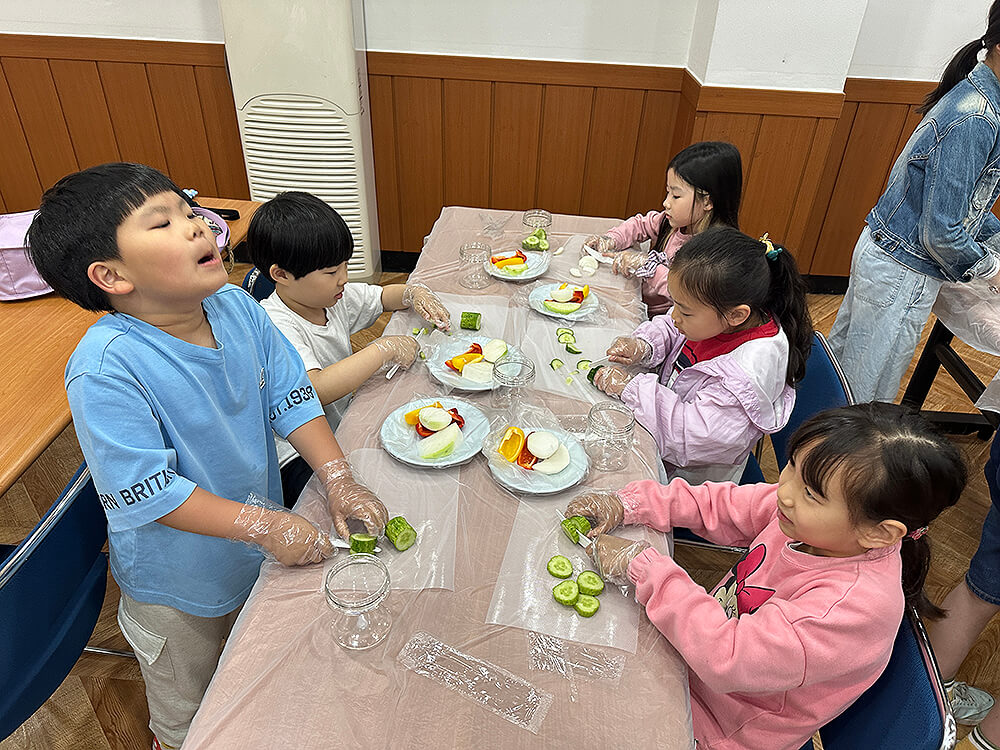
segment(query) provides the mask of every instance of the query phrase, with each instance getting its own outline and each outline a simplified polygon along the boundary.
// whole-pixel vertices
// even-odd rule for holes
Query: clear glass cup
[[[336,612],[332,627],[336,641],[344,648],[350,650],[362,650],[374,647],[385,638],[391,627],[391,615],[383,605],[388,594],[390,581],[389,572],[385,564],[373,554],[358,553],[349,555],[335,564],[326,575],[325,590],[328,605]]]
[[[611,401],[594,404],[588,414],[586,432],[584,436],[584,448],[591,461],[593,467],[602,471],[615,471],[625,467],[633,441],[635,418],[631,409],[623,404]]]
[[[461,286],[471,289],[482,289],[491,285],[493,280],[486,271],[485,264],[489,262],[492,251],[491,245],[480,242],[469,242],[461,246],[459,250],[460,264],[460,275],[459,282]]]
[[[535,376],[535,368],[533,362],[522,356],[515,356],[509,354],[494,364],[493,371],[493,381],[491,397],[491,404],[494,408],[504,410],[508,413],[509,419],[516,420],[526,399],[526,392],[532,386]]]
[[[533,209],[524,212],[523,219],[523,223],[524,231],[528,234],[539,228],[543,229],[547,232],[549,231],[552,223],[552,216],[549,211],[542,209]]]

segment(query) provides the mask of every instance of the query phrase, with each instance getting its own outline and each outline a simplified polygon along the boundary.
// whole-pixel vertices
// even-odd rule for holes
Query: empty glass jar
[[[349,554],[333,566],[326,576],[325,589],[328,604],[334,611],[333,631],[338,644],[348,650],[363,650],[375,646],[385,638],[391,627],[391,615],[383,605],[389,591],[390,577],[386,565],[373,554]]]
[[[533,384],[535,375],[535,368],[533,362],[522,356],[515,356],[509,353],[504,358],[494,364],[491,404],[494,408],[506,411],[510,420],[516,420],[527,397],[527,392]]]
[[[633,440],[635,418],[631,409],[623,404],[616,402],[600,402],[592,406],[588,414],[586,432],[584,438],[584,446],[594,468],[603,471],[613,471],[623,469],[627,463]]]
[[[485,268],[485,264],[489,261],[492,250],[490,245],[480,242],[471,242],[462,245],[459,250],[460,262],[460,275],[459,282],[461,286],[471,289],[482,289],[491,285],[492,281]]]

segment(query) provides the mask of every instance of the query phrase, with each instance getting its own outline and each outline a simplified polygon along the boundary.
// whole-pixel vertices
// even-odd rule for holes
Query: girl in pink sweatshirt
[[[565,513],[594,519],[593,543],[588,549],[607,581],[632,584],[650,620],[688,663],[694,733],[700,750],[797,750],[818,729],[839,714],[875,682],[887,664],[906,603],[932,619],[944,614],[925,597],[922,587],[930,557],[925,527],[945,508],[957,503],[967,475],[958,450],[915,414],[897,405],[877,402],[828,410],[805,422],[789,442],[789,460],[776,485],[709,484],[693,487],[678,479],[665,486],[649,481],[634,482],[615,493],[588,493],[572,500]],[[641,543],[604,534],[620,523],[645,525],[665,531],[679,525],[720,544],[748,546],[748,551],[709,594],[672,560]]]
[[[638,422],[655,437],[668,477],[682,477],[691,482],[739,480],[752,445],[763,435],[778,431],[787,423],[795,398],[794,385],[803,377],[812,342],[812,326],[805,298],[805,285],[790,253],[766,239],[756,240],[730,227],[713,227],[692,238],[675,256],[668,282],[675,304],[669,314],[656,317],[638,327],[631,337],[618,337],[607,351],[611,363],[657,367],[659,371],[633,375],[615,366],[600,367],[593,380],[595,386],[632,408]]]
[[[649,317],[665,313],[672,304],[666,282],[670,263],[679,248],[692,236],[711,226],[724,225],[739,229],[738,218],[742,187],[742,170],[740,153],[733,144],[725,142],[698,142],[680,151],[669,163],[666,174],[666,196],[663,202],[663,211],[651,211],[644,215],[638,214],[600,236],[590,236],[585,244],[615,259],[612,268],[615,273],[642,278],[642,299],[647,304]],[[632,246],[646,240],[651,240],[650,250],[628,250]]]

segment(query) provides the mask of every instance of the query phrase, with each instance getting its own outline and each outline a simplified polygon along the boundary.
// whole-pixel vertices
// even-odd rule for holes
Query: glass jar
[[[348,650],[362,650],[374,647],[385,638],[391,627],[391,615],[383,605],[389,591],[390,577],[386,565],[373,554],[357,553],[349,555],[335,564],[327,574],[325,581],[325,591],[328,604],[335,612],[333,628],[335,638],[339,645]]]
[[[525,233],[529,234],[540,228],[547,233],[550,229],[552,222],[552,216],[549,211],[542,209],[533,209],[524,212],[522,223]]]
[[[588,412],[586,432],[584,438],[584,446],[594,468],[603,471],[613,471],[623,469],[628,461],[628,457],[633,441],[635,418],[631,409],[620,402],[608,402],[595,403]]]
[[[535,376],[535,368],[533,362],[522,356],[516,356],[509,353],[504,357],[494,364],[491,403],[492,407],[507,412],[509,420],[514,421],[518,418],[526,398],[527,392],[533,384]]]
[[[480,242],[469,242],[461,246],[459,250],[460,266],[460,273],[459,282],[461,286],[471,289],[482,289],[491,285],[493,281],[486,271],[486,265],[489,261],[492,251],[491,245]]]

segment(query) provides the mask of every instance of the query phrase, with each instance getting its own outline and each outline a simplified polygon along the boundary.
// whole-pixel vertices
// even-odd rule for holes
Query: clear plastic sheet
[[[489,418],[482,410],[467,400],[448,396],[426,396],[416,393],[414,399],[395,409],[384,421],[379,431],[380,442],[387,453],[399,461],[414,467],[434,470],[462,464],[471,460],[479,453],[490,430]],[[414,427],[405,422],[404,416],[408,411],[440,402],[445,410],[456,409],[465,422],[462,432],[462,440],[451,454],[437,459],[423,459],[418,452],[418,445],[421,439]]]
[[[625,656],[621,654],[613,654],[595,647],[578,644],[545,634],[529,631],[527,635],[529,647],[529,665],[532,670],[551,671],[571,681],[571,699],[575,700],[576,690],[575,679],[581,677],[587,679],[604,680],[615,686],[619,683],[625,664]]]
[[[475,702],[513,724],[537,735],[554,697],[499,666],[458,651],[425,632],[416,632],[400,652],[398,659],[403,666],[446,687]]]

